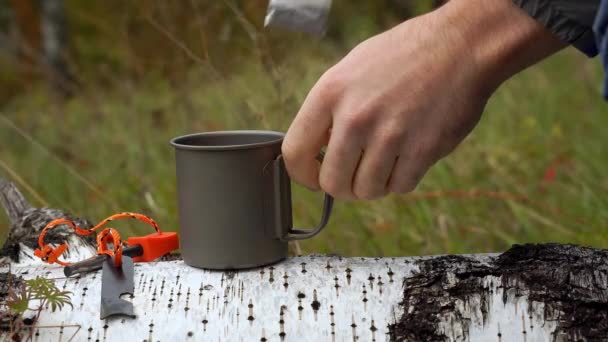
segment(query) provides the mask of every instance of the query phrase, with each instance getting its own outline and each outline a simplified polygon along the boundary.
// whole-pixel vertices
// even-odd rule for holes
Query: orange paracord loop
[[[114,258],[115,266],[118,267],[122,264],[122,255],[123,245],[124,241],[121,241],[120,236],[117,230],[112,228],[105,228],[101,233],[97,235],[98,254],[105,254],[109,256]],[[109,250],[108,246],[108,242],[111,242],[113,246],[113,251]]]
[[[153,227],[157,233],[161,232],[160,227],[150,218],[144,215],[136,213],[125,212],[113,215],[105,219],[95,226],[88,229],[83,229],[79,227],[72,221],[64,218],[53,220],[44,227],[39,236],[38,241],[39,247],[33,253],[45,262],[51,264],[56,263],[65,266],[70,265],[70,263],[59,260],[59,257],[67,250],[68,246],[64,243],[54,248],[49,245],[44,243],[44,236],[48,230],[60,225],[65,224],[69,225],[77,234],[83,236],[92,234],[108,223],[114,220],[124,218],[132,218],[143,222]],[[114,258],[114,262],[117,267],[122,264],[122,252],[125,241],[121,240],[120,236],[117,230],[112,228],[105,228],[97,235],[98,254],[105,254]],[[108,242],[111,242],[113,246],[113,251],[108,248]]]

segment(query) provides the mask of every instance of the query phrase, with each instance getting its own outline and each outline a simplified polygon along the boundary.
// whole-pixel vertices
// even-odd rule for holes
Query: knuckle
[[[320,77],[318,82],[315,86],[317,92],[319,96],[325,99],[329,99],[338,97],[342,92],[344,88],[346,83],[344,79],[345,77],[342,72],[338,71],[334,68],[332,68],[327,71]]]
[[[404,134],[400,131],[398,129],[392,128],[384,131],[380,133],[378,138],[380,143],[384,145],[385,146],[396,147],[400,145],[403,139]]]
[[[281,152],[284,159],[287,162],[297,161],[300,153],[300,149],[297,145],[293,143],[291,139],[286,138],[283,142],[281,148]]]
[[[369,116],[367,112],[363,111],[359,111],[352,114],[344,116],[341,121],[347,131],[354,132],[358,132],[362,130],[370,124]]]

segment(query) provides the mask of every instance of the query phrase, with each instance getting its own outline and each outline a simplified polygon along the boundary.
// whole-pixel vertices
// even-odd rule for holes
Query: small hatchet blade
[[[107,257],[103,264],[102,272],[101,306],[100,311],[100,319],[104,319],[110,316],[117,315],[123,315],[135,318],[133,303],[121,298],[122,295],[127,294],[133,295],[134,291],[134,267],[132,258],[123,255],[121,267],[116,267],[111,257]]]

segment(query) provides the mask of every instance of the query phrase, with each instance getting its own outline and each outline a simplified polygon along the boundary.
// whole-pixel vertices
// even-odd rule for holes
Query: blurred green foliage
[[[101,2],[69,0],[67,4],[71,38],[70,65],[80,85],[75,96],[62,102],[53,98],[42,80],[22,83],[0,107],[0,176],[30,185],[48,205],[97,221],[117,211],[134,211],[149,214],[167,230],[178,230],[173,153],[167,141],[174,136],[193,132],[224,129],[269,129],[285,131],[304,97],[320,75],[359,42],[400,22],[408,14],[393,1],[335,2],[328,34],[323,40],[283,30],[263,30],[262,25],[266,1],[238,1],[124,2],[113,0]],[[453,154],[436,165],[413,194],[369,202],[338,202],[328,228],[316,238],[302,243],[304,254],[310,252],[376,256],[500,251],[517,242],[557,241],[608,247],[608,189],[606,136],[607,112],[599,94],[601,70],[598,64],[573,51],[565,51],[508,81],[493,97],[478,127]],[[321,196],[294,187],[294,222],[301,227],[315,224],[320,214]],[[429,10],[429,3],[420,0],[409,12],[416,14]],[[132,234],[146,228],[138,225],[122,226],[117,227]],[[14,88],[16,77],[12,71],[3,70],[13,81],[0,84]],[[31,193],[25,193],[35,205],[41,205]],[[0,217],[0,230],[8,225],[5,217]]]

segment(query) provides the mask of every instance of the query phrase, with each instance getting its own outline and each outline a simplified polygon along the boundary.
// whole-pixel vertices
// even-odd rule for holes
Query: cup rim
[[[263,147],[276,144],[282,141],[285,135],[284,133],[268,130],[226,130],[224,131],[216,131],[202,132],[183,135],[174,138],[170,140],[170,144],[176,149],[187,150],[211,151],[226,150],[250,149]],[[191,145],[182,143],[181,141],[195,137],[208,136],[237,135],[248,135],[252,133],[259,134],[264,134],[275,137],[275,139],[270,139],[266,141],[255,143],[228,145]]]

